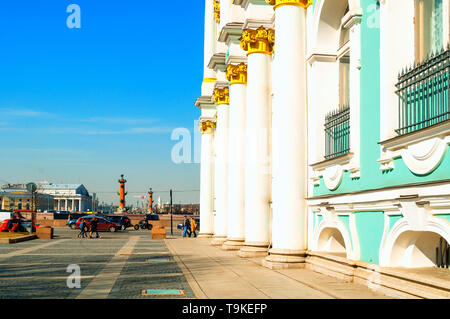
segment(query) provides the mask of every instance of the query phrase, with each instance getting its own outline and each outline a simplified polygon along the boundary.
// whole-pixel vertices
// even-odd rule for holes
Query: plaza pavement
[[[63,227],[55,227],[55,239],[49,240],[38,239],[14,244],[0,244],[0,299],[28,299],[32,298],[45,299],[148,299],[173,298],[177,299],[196,298],[180,269],[168,250],[163,240],[152,240],[150,231],[129,231],[113,233],[101,232],[102,239],[78,239],[76,230]],[[81,284],[79,288],[68,288],[67,281],[72,272],[68,272],[68,265],[78,265],[80,269]],[[184,295],[158,295],[142,296],[141,291],[150,289],[159,290],[167,290],[176,289],[183,290]]]
[[[58,226],[55,230],[55,238],[51,240],[40,239],[14,244],[0,244],[0,299],[27,299],[31,298],[48,299],[180,299],[208,298],[219,299],[264,299],[268,298],[285,299],[292,298],[301,299],[306,298],[323,299],[338,298],[355,299],[368,298],[372,299],[385,297],[370,291],[367,287],[350,283],[346,283],[306,269],[272,270],[263,267],[259,264],[260,258],[243,259],[234,252],[222,250],[209,244],[210,238],[183,238],[177,229],[172,237],[169,230],[166,240],[151,239],[151,231],[129,231],[114,233],[101,233],[102,239],[76,239],[77,231]],[[72,273],[68,271],[68,265],[78,265],[80,269],[80,288],[68,288],[67,281]],[[153,290],[154,294],[142,296],[142,291]],[[178,289],[182,294],[163,294]]]
[[[183,272],[196,297],[203,299],[311,299],[384,299],[389,297],[374,292],[365,286],[357,284],[343,282],[337,279],[306,269],[295,269],[273,270],[261,266],[261,258],[240,258],[235,251],[223,250],[216,246],[210,246],[210,238],[188,238],[169,236],[166,240],[166,244]]]

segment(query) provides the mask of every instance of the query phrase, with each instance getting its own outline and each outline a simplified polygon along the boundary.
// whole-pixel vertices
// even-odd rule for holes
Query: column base
[[[306,259],[306,250],[299,250],[277,249],[269,249],[270,256],[269,254],[262,262],[262,266],[272,269],[304,268]]]
[[[210,245],[215,246],[222,246],[227,239],[226,236],[213,236],[215,237],[211,240]]]
[[[202,238],[209,238],[213,237],[214,234],[212,233],[199,233],[197,237]]]
[[[243,247],[237,253],[239,257],[245,258],[258,257],[262,257],[267,256],[268,249],[269,243],[267,243],[245,242]]]
[[[226,250],[238,250],[242,247],[244,243],[244,239],[227,239],[223,244],[221,247],[221,249]]]

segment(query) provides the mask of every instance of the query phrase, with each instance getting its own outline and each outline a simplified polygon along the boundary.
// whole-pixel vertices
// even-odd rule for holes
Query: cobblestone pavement
[[[195,298],[194,294],[163,240],[151,239],[151,232],[129,230],[122,232],[111,233],[101,232],[101,239],[78,239],[76,230],[60,227],[54,229],[55,239],[51,240],[35,240],[14,244],[0,244],[0,298],[57,298],[76,298],[83,292],[82,297],[88,292],[95,299],[95,289],[93,294],[89,285],[94,278],[106,278],[110,286],[107,290],[107,298],[125,299],[138,298],[150,299],[159,298]],[[67,288],[67,279],[73,273],[67,271],[68,266],[74,264],[79,265],[81,272],[81,288]],[[171,290],[176,289],[185,291],[183,295],[142,295],[141,291],[150,289],[159,290]],[[129,252],[125,254],[118,253],[136,235],[136,241]],[[108,270],[113,268],[119,270],[116,275]],[[120,262],[123,267],[115,267],[116,262]]]

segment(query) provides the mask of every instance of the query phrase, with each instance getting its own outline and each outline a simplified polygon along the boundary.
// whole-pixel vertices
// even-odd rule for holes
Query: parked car
[[[66,225],[72,229],[76,229],[77,227],[76,222],[77,224],[77,219],[72,219],[68,221]]]
[[[116,215],[110,216],[112,215],[105,216],[105,218],[117,224],[121,227],[121,230],[125,230],[127,228],[132,227],[131,220],[126,216]]]
[[[77,229],[77,225],[76,224],[79,218],[82,217],[89,217],[89,216],[82,214],[69,214],[68,217],[69,215],[71,219],[69,220],[68,221],[66,225],[72,229]]]
[[[26,230],[31,228],[31,220],[29,220],[21,218],[22,219],[7,219],[3,220],[0,224],[0,232],[26,232],[28,231]],[[35,231],[39,226],[39,224],[35,224],[34,227],[33,231]]]
[[[90,228],[90,223],[91,225],[92,218],[96,217],[98,220],[98,225],[97,230],[100,231],[106,231],[115,232],[121,228],[119,225],[109,220],[99,216],[84,216],[86,217],[81,217],[77,220],[76,224],[76,228],[79,228],[80,223],[84,220],[88,228]]]

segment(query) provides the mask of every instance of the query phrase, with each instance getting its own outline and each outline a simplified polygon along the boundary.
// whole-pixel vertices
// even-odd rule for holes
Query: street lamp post
[[[172,188],[170,191],[170,207],[171,223],[171,235],[173,235],[173,219],[172,204]]]
[[[38,205],[34,205],[34,201],[36,197],[35,195],[37,188],[36,184],[32,183],[28,183],[26,186],[27,190],[31,193],[31,201],[32,199],[31,206],[31,228],[30,233],[33,233],[33,229],[36,222],[36,218],[35,207]]]

